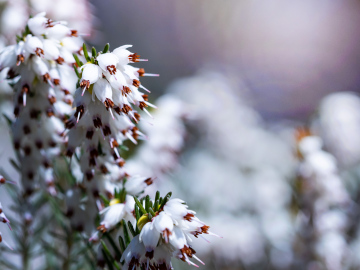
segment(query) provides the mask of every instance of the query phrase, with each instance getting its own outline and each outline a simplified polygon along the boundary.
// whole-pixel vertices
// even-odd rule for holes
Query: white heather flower
[[[307,198],[307,211],[312,213],[311,215],[314,225],[313,233],[317,235],[316,239],[311,243],[317,254],[325,264],[328,269],[339,269],[343,266],[347,248],[345,229],[348,225],[348,218],[344,215],[340,216],[333,210],[337,208],[345,213],[346,207],[350,202],[350,197],[343,183],[343,181],[338,174],[336,160],[330,153],[325,152],[322,148],[322,141],[320,137],[309,134],[305,136],[298,136],[298,148],[303,159],[300,165],[299,172],[306,187],[301,195]],[[303,230],[308,230],[308,221],[299,224]],[[330,248],[327,247],[335,245]]]
[[[152,259],[154,255],[154,250],[156,247],[160,238],[160,234],[158,232],[154,227],[152,223],[151,224],[150,222],[145,224],[141,231],[139,239],[140,242],[143,242],[146,252],[145,256],[149,258],[150,259]]]
[[[141,266],[146,269],[171,269],[170,257],[175,257],[184,261],[191,265],[196,265],[189,259],[193,258],[204,264],[199,258],[195,256],[195,251],[188,242],[192,241],[191,237],[196,237],[201,234],[212,234],[208,231],[209,227],[194,216],[195,212],[188,210],[186,205],[184,205],[182,200],[178,199],[174,199],[167,202],[164,207],[157,210],[151,220],[141,219],[138,220],[138,227],[140,222],[141,230],[140,235],[134,237],[130,244],[124,252],[121,260],[125,260],[126,269],[136,269]],[[134,254],[134,245],[139,249]],[[141,225],[144,220],[145,224]]]
[[[25,192],[30,194],[39,187],[44,187],[52,195],[56,194],[52,165],[53,160],[60,152],[59,143],[64,143],[64,121],[70,112],[73,100],[72,95],[75,91],[76,76],[71,66],[75,61],[74,57],[66,57],[62,54],[65,52],[71,55],[79,50],[80,46],[73,50],[65,49],[62,43],[63,35],[49,37],[48,31],[57,32],[55,26],[60,24],[45,17],[45,13],[41,13],[28,20],[28,27],[19,38],[18,44],[4,48],[0,55],[0,70],[8,69],[7,77],[13,85],[14,93],[14,112],[16,119],[12,126],[15,150],[18,151],[19,163],[21,167],[22,181]],[[61,25],[67,28],[67,38],[71,39],[75,45],[80,39],[71,35],[72,31],[68,27]]]
[[[360,139],[358,135],[360,131],[360,97],[354,93],[346,92],[342,92],[340,93],[334,93],[327,96],[322,100],[319,106],[318,115],[315,121],[315,126],[319,132],[320,137],[323,139],[326,149],[336,157],[342,168],[348,168],[352,166],[357,165],[360,160]]]
[[[137,195],[141,193],[147,186],[151,185],[153,181],[151,178],[147,178],[139,176],[133,176],[128,179],[125,184],[125,188],[129,194],[133,195]]]
[[[156,229],[158,234],[161,233],[163,238],[167,244],[169,241],[169,237],[171,237],[173,229],[174,229],[174,222],[171,217],[164,212],[160,212],[160,214],[154,218],[153,222],[152,223],[155,228]]]
[[[134,207],[135,202],[132,196],[127,195],[125,199],[125,202],[121,203],[119,199],[112,199],[109,206],[100,211],[100,215],[103,215],[103,217],[99,227],[97,229],[103,233],[112,229],[123,219],[131,221],[135,220],[134,219],[133,215]]]
[[[123,219],[125,212],[123,211],[125,206],[123,203],[115,203],[107,207],[101,211],[99,213],[104,215],[103,221],[101,223],[101,228],[97,228],[103,232],[107,232],[106,231],[111,229],[112,228],[116,225]]]

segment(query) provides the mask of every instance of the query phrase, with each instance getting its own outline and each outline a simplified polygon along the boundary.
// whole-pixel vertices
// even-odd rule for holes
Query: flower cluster
[[[317,255],[324,263],[328,269],[341,269],[346,255],[347,245],[345,231],[348,225],[348,220],[345,214],[347,207],[351,202],[350,197],[337,171],[336,159],[330,154],[322,150],[323,143],[321,138],[312,134],[305,129],[299,129],[297,133],[298,151],[302,160],[299,170],[302,183],[301,195],[304,201],[305,214],[310,216],[300,218],[300,234],[305,235],[311,235],[314,237],[302,237],[309,242],[305,244],[307,248],[312,245]],[[309,229],[309,219],[313,222],[313,228]],[[312,229],[314,233],[309,233]]]
[[[76,77],[71,66],[75,61],[72,53],[78,53],[81,47],[81,40],[77,35],[77,31],[69,28],[62,22],[56,22],[45,17],[45,13],[41,13],[28,20],[26,29],[21,36],[18,36],[18,44],[4,48],[0,56],[0,71],[7,69],[7,78],[12,85],[15,92],[14,109],[15,120],[12,127],[14,136],[14,146],[18,153],[18,158],[21,165],[22,181],[26,193],[30,194],[39,186],[45,186],[51,194],[55,194],[52,161],[53,157],[60,153],[59,143],[63,141],[64,122],[70,113],[76,81]]]
[[[130,63],[142,61],[137,54],[131,53],[128,49],[130,45],[122,46],[110,52],[108,43],[99,54],[93,47],[90,58],[87,48],[83,45],[83,51],[86,62],[85,64],[76,57],[76,71],[79,77],[78,88],[75,93],[74,104],[76,108],[75,113],[66,121],[67,135],[66,156],[70,157],[76,156],[71,161],[72,173],[77,176],[77,181],[85,186],[87,194],[95,199],[101,214],[105,214],[98,230],[102,232],[112,229],[124,216],[128,207],[124,207],[130,200],[131,196],[124,196],[120,199],[116,197],[116,190],[125,189],[127,195],[138,195],[153,182],[151,178],[139,176],[135,174],[129,175],[123,167],[125,161],[120,155],[123,142],[128,139],[136,144],[138,139],[144,139],[145,135],[139,131],[136,125],[140,118],[140,114],[134,110],[134,105],[149,114],[146,107],[150,106],[155,107],[148,100],[148,96],[140,91],[140,88],[148,91],[139,81],[140,76],[156,76],[158,75],[145,73],[144,69],[132,67]],[[105,205],[100,199],[100,194],[112,201],[111,205]],[[107,213],[113,213],[117,211],[116,218]],[[98,239],[93,235],[92,239]]]
[[[129,245],[124,252],[120,261],[125,261],[124,265],[125,269],[136,269],[140,267],[148,269],[172,269],[171,262],[172,257],[177,258],[191,265],[198,266],[189,259],[193,258],[204,264],[195,254],[195,250],[191,247],[192,237],[196,237],[206,234],[215,235],[209,231],[209,227],[195,216],[196,212],[189,210],[185,202],[179,199],[169,199],[172,194],[168,194],[163,200],[160,197],[158,192],[155,201],[150,201],[148,195],[143,205],[136,199],[136,204],[135,211],[137,215],[137,227],[141,230],[140,234],[134,237]],[[137,206],[143,215],[139,217]]]

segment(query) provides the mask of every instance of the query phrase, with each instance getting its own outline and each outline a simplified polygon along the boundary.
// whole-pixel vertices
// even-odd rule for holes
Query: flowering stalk
[[[204,264],[195,254],[195,250],[191,247],[192,237],[196,238],[203,234],[216,235],[209,231],[209,227],[195,216],[195,212],[188,209],[188,206],[181,199],[170,199],[172,193],[168,193],[164,198],[160,198],[160,194],[158,191],[154,200],[150,200],[148,195],[140,201],[134,197],[136,203],[135,207],[136,223],[134,229],[129,222],[128,227],[133,236],[132,241],[124,229],[124,235],[125,241],[120,236],[120,245],[123,249],[123,253],[120,262],[125,264],[122,269],[172,269],[171,262],[172,257],[177,258],[191,265],[198,266],[189,259],[195,259]],[[125,250],[125,242],[127,246]]]
[[[16,118],[12,126],[14,145],[17,152],[22,175],[21,179],[26,194],[30,195],[41,186],[47,189],[50,194],[55,194],[53,171],[52,164],[54,159],[60,152],[59,143],[63,141],[64,121],[70,113],[73,100],[72,95],[75,89],[76,76],[73,74],[71,65],[75,62],[72,53],[78,52],[80,48],[76,30],[71,30],[61,22],[55,22],[45,17],[45,13],[41,13],[28,20],[26,29],[21,36],[18,36],[17,44],[5,48],[0,55],[0,70],[8,68],[8,78],[13,85],[15,100],[14,114]]]
[[[144,69],[132,67],[128,64],[142,61],[137,54],[128,51],[130,45],[122,46],[110,52],[108,43],[101,52],[97,53],[94,47],[90,54],[84,43],[83,51],[86,62],[84,65],[75,55],[76,63],[75,70],[79,77],[78,88],[75,94],[75,102],[76,110],[72,117],[66,122],[67,134],[67,145],[66,154],[71,160],[71,167],[73,174],[77,176],[77,182],[81,184],[86,191],[86,197],[95,203],[86,204],[86,212],[93,213],[98,210],[103,219],[90,239],[95,242],[99,239],[98,232],[105,233],[112,230],[123,218],[134,219],[131,213],[134,209],[133,195],[138,195],[153,182],[151,178],[128,174],[123,167],[125,161],[120,155],[121,147],[124,141],[129,139],[136,144],[138,139],[146,138],[144,134],[139,131],[135,124],[140,120],[140,116],[135,110],[134,106],[148,113],[146,107],[150,106],[154,107],[148,100],[148,96],[139,90],[149,91],[138,81],[140,76],[156,76],[158,75],[145,73]],[[81,197],[75,195],[71,208],[79,210],[76,201],[80,201]],[[71,219],[80,217],[74,211],[70,211]],[[97,210],[92,206],[97,205]]]
[[[346,232],[348,225],[348,217],[345,215],[347,207],[350,203],[350,197],[337,171],[337,166],[335,158],[330,154],[322,150],[322,139],[316,135],[312,135],[309,130],[301,129],[297,132],[298,149],[298,153],[301,160],[299,171],[301,179],[301,197],[303,200],[302,205],[305,215],[302,219],[299,229],[306,246],[304,249],[310,254],[316,254],[323,262],[327,269],[342,269],[347,248],[346,237]],[[306,258],[305,261],[309,261],[315,258]]]

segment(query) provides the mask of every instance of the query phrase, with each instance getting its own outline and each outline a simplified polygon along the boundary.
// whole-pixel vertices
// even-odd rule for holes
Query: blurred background
[[[155,118],[153,126],[145,122],[141,127],[149,136],[149,142],[144,142],[131,154],[128,162],[129,170],[143,170],[157,177],[154,190],[173,191],[175,197],[183,198],[211,228],[212,232],[222,237],[207,236],[193,243],[205,265],[200,269],[302,269],[315,270],[360,269],[360,206],[360,100],[358,95],[360,82],[360,1],[260,0],[168,0],[145,1],[106,0],[102,1],[40,0],[1,0],[1,37],[2,47],[14,42],[14,34],[23,28],[29,14],[46,10],[49,17],[59,20],[66,20],[83,34],[87,42],[101,50],[108,41],[113,49],[124,44],[133,44],[132,51],[150,60],[140,64],[148,72],[161,74],[159,78],[143,78],[142,83],[152,92],[148,99],[159,107],[152,112]],[[2,109],[11,111],[11,105],[6,102],[11,94],[2,86]],[[1,153],[11,153],[9,144],[1,143]],[[8,154],[2,154],[1,161],[8,170]],[[175,269],[189,269],[187,265],[174,262]],[[3,124],[1,136],[9,140]],[[0,188],[3,203],[4,193]]]

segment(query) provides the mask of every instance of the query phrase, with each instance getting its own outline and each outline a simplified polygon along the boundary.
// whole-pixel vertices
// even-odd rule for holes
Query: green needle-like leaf
[[[109,43],[107,43],[104,48],[103,51],[103,53],[107,53],[108,52],[110,47]]]
[[[137,234],[132,225],[130,221],[128,221],[128,227],[133,237],[135,237]]]
[[[142,213],[143,214],[147,214],[147,211],[146,211],[141,203],[135,195],[134,198],[136,204],[139,208]]]
[[[131,241],[128,230],[127,231],[127,226],[125,221],[123,218],[123,229],[124,235],[126,246],[129,245],[129,244]]]
[[[87,48],[85,43],[83,43],[83,51],[85,58],[89,63],[91,60],[88,53]]]
[[[169,192],[164,198],[161,203],[160,208],[161,210],[163,208],[166,203],[170,198],[172,194],[172,192]]]

